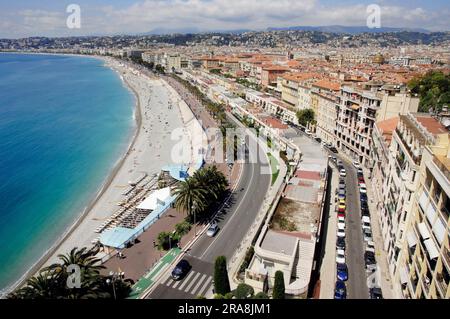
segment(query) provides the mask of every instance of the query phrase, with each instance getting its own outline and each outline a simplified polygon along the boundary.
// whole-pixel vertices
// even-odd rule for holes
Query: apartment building
[[[442,246],[446,226],[448,231],[448,213],[438,220],[436,210],[442,202],[437,201],[435,206],[428,206],[429,201],[422,190],[424,181],[431,178],[425,167],[434,160],[425,154],[429,150],[439,150],[441,160],[445,162],[448,151],[449,139],[448,130],[436,119],[427,114],[409,113],[391,119],[378,122],[374,125],[372,156],[374,160],[371,183],[374,191],[373,198],[376,204],[383,240],[383,248],[387,253],[389,273],[394,291],[394,296],[412,298],[434,298],[438,297],[434,289],[434,294],[424,294],[422,290],[418,290],[418,279],[421,275],[425,285],[431,285],[431,270],[424,270],[427,266],[432,267],[437,254],[442,247],[436,248],[438,243]],[[431,235],[427,232],[426,225],[416,226],[416,233],[414,229],[414,224],[424,223],[423,212],[430,219],[429,230],[435,230],[440,242],[427,241],[422,248],[430,250],[430,262],[426,262],[425,250],[417,249],[418,239],[428,240]],[[417,262],[420,271],[413,271],[413,262]],[[437,269],[446,277],[442,267]],[[447,291],[439,297],[445,298]],[[419,212],[421,204],[423,211]],[[428,286],[428,291],[433,287]]]
[[[321,80],[311,85],[311,107],[314,111],[316,116],[316,135],[324,141],[328,143],[335,144],[336,134],[335,136],[337,114],[336,105],[337,95],[340,88],[340,84],[328,81],[329,80]]]
[[[370,151],[372,146],[372,139],[373,129],[375,122],[385,120],[409,112],[416,112],[418,107],[418,98],[407,98],[408,93],[400,91],[400,86],[394,91],[381,88],[369,90],[359,87],[343,86],[337,99],[337,122],[336,127],[337,147],[352,158],[357,160],[368,168],[372,168],[371,165]]]
[[[422,155],[419,176],[419,187],[413,199],[413,214],[406,230],[407,234],[407,239],[404,243],[400,252],[399,263],[394,283],[400,284],[402,294],[405,298],[432,299],[450,299],[449,283],[450,279],[450,251],[449,242],[450,234],[449,230],[450,202],[450,158],[449,135],[445,133],[436,137],[433,145],[426,146]]]
[[[261,71],[261,84],[263,87],[272,86],[276,86],[277,84],[277,80],[279,76],[289,71],[291,69],[290,68],[283,66],[279,65],[275,65],[269,64],[271,65],[263,65]]]
[[[272,96],[258,91],[252,90],[247,90],[245,98],[246,100],[254,105],[259,107],[266,112],[284,121],[289,121],[295,124],[298,124],[298,120],[296,114],[296,109],[290,105]]]
[[[299,110],[309,108],[311,107],[311,97],[310,93],[311,89],[311,85],[315,80],[319,78],[319,74],[309,73],[294,73],[290,72],[285,74],[278,78],[280,82],[278,86],[281,90],[282,100],[287,103]]]

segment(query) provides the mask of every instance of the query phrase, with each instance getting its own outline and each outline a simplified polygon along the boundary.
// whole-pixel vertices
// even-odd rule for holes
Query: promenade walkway
[[[139,237],[135,244],[128,248],[122,250],[123,257],[119,258],[117,255],[106,261],[103,265],[107,268],[102,271],[103,274],[107,274],[111,271],[121,271],[125,273],[125,277],[132,279],[136,282],[133,288],[132,294],[130,298],[139,298],[141,294],[153,284],[156,277],[170,266],[180,253],[190,242],[194,240],[194,226],[189,233],[182,237],[179,245],[181,249],[175,248],[167,252],[160,251],[154,244],[157,240],[157,237],[160,232],[170,232],[174,230],[176,224],[182,222],[186,216],[184,213],[176,211],[174,208],[170,208],[167,212]],[[217,126],[211,115],[205,110],[200,101],[193,97],[183,86],[173,79],[169,78],[169,83],[177,92],[181,97],[180,103],[186,102],[202,125],[204,129]],[[239,178],[241,168],[241,164],[237,163],[230,170],[225,163],[218,163],[206,160],[206,165],[216,165],[219,170],[226,175],[230,183],[230,188],[233,189],[237,183]],[[197,233],[201,232],[201,227],[207,227],[207,225],[198,225],[197,229]],[[209,145],[213,147],[217,147],[217,145]]]

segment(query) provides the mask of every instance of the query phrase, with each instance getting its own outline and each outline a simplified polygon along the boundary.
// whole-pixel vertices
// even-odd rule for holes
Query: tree
[[[284,276],[282,271],[278,270],[275,274],[275,278],[273,290],[273,296],[272,294],[273,299],[285,299],[285,293]]]
[[[237,299],[248,299],[252,298],[254,294],[254,288],[244,283],[240,283],[236,289],[235,293],[234,294]]]
[[[175,208],[180,211],[187,211],[188,216],[192,216],[195,208],[197,212],[206,208],[206,202],[207,190],[199,185],[196,179],[189,176],[185,181],[182,181],[178,183],[175,189],[174,194],[176,196],[175,203]],[[195,207],[193,206],[195,202]]]
[[[309,123],[314,124],[315,122],[314,117],[315,119],[315,114],[313,109],[305,109],[297,111],[296,115],[298,119],[299,124],[300,124],[306,127]]]
[[[230,287],[228,275],[227,271],[226,258],[225,256],[220,256],[215,259],[214,277],[214,289],[216,294],[219,294],[224,295],[230,292]]]
[[[98,247],[94,247],[93,249],[81,248],[82,249],[74,248],[67,254],[63,255],[58,255],[60,262],[44,268],[35,276],[28,279],[25,285],[7,296],[11,299],[86,299],[109,298],[115,298],[119,299],[127,297],[131,291],[132,280],[120,278],[115,278],[113,287],[107,283],[107,279],[114,279],[100,274],[100,270],[104,268],[96,256],[98,252]],[[69,277],[72,273],[69,268],[70,265],[76,265],[80,267],[80,283],[81,287],[69,287],[68,282]]]
[[[269,299],[269,297],[266,293],[262,292],[257,293],[256,295],[254,295],[253,299]]]
[[[423,76],[414,78],[408,83],[408,87],[413,94],[418,94],[420,98],[419,112],[428,112],[431,107],[436,111],[441,111],[444,105],[450,105],[450,74],[445,74],[440,71],[430,71]]]

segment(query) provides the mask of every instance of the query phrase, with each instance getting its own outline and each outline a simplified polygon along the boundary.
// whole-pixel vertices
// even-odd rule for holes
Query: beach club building
[[[166,182],[169,186],[152,190],[143,200],[132,209],[131,213],[122,219],[119,226],[103,231],[100,236],[100,242],[108,254],[117,249],[125,249],[127,245],[131,244],[145,231],[165,213],[172,205],[176,198],[172,193],[172,182]],[[170,180],[174,182],[183,181],[191,174],[202,167],[204,160],[200,160],[190,166],[182,165],[168,165],[162,168],[160,176],[169,176]]]

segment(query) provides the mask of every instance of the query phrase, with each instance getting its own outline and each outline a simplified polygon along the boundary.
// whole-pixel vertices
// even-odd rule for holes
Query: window
[[[412,182],[413,184],[415,181],[416,175],[418,173],[414,170],[413,169]]]

